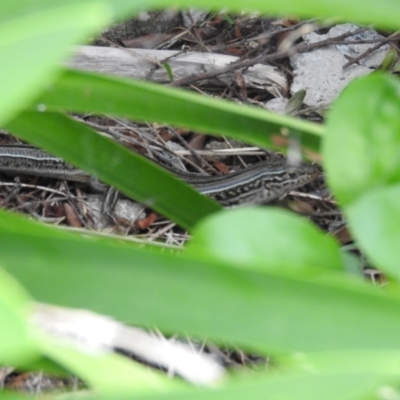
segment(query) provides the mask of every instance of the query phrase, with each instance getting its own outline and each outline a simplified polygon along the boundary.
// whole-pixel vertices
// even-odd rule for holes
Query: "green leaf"
[[[397,375],[387,375],[376,373],[337,373],[317,374],[313,373],[303,374],[284,374],[267,377],[250,377],[245,381],[236,383],[232,382],[231,385],[220,388],[187,390],[159,395],[153,395],[135,396],[135,399],[158,400],[182,400],[186,399],[197,400],[240,400],[245,399],[292,400],[320,398],[326,400],[383,399],[394,399],[398,397],[384,397],[386,396],[397,396],[399,391]],[[128,400],[127,396],[104,396],[95,397],[96,400]]]
[[[285,367],[290,366],[292,372],[296,370],[304,372],[310,372],[315,374],[322,373],[335,373],[339,372],[346,373],[378,373],[388,375],[397,375],[400,367],[400,352],[398,351],[383,349],[378,350],[370,349],[358,349],[356,350],[350,350],[342,351],[338,350],[323,352],[299,353],[280,358],[280,362],[285,363]]]
[[[132,198],[159,211],[164,215],[174,220],[184,227],[189,229],[199,220],[205,216],[220,209],[219,205],[204,196],[200,196],[196,191],[179,181],[164,170],[148,160],[128,150],[117,143],[99,135],[87,126],[77,122],[61,114],[42,112],[23,112],[8,124],[7,129],[19,136],[49,151],[62,156],[73,164],[89,172],[103,181],[111,184]]]
[[[371,191],[353,203],[346,209],[346,213],[350,227],[360,246],[377,267],[382,269],[389,274],[400,280],[400,272],[398,260],[400,259],[400,233],[398,221],[400,221],[400,209],[399,204],[400,188],[400,184],[388,187],[384,187]]]
[[[265,14],[281,16],[284,15],[295,15],[301,17],[326,17],[330,19],[335,18],[342,21],[345,20],[389,28],[398,29],[398,23],[397,16],[400,12],[400,5],[397,1],[389,0],[382,0],[377,8],[376,2],[372,0],[364,0],[363,7],[359,7],[359,3],[345,0],[337,0],[333,2],[330,0],[306,1],[290,0],[271,1],[255,0],[247,0],[245,4],[240,0],[219,1],[211,0],[191,0],[190,3],[186,0],[176,0],[173,4],[179,7],[196,7],[206,9],[222,9],[228,7],[230,12],[235,11],[257,11]],[[171,5],[171,0],[158,0],[157,5],[161,7]]]
[[[3,2],[0,6],[0,49],[2,56],[2,62],[0,66],[0,82],[2,93],[0,101],[0,124],[5,122],[23,108],[58,75],[58,67],[61,61],[67,57],[71,45],[83,40],[88,36],[112,21],[142,7],[140,3],[127,0],[114,1],[110,0],[71,0],[67,2],[60,0],[19,0],[10,2]],[[146,4],[151,5],[148,0]]]
[[[78,112],[93,112],[118,115],[142,121],[151,120],[194,129],[198,131],[221,135],[225,135],[262,146],[271,145],[271,137],[285,127],[302,133],[302,144],[314,147],[319,146],[319,138],[324,130],[320,125],[272,113],[264,110],[206,97],[183,90],[169,88],[146,82],[135,81],[92,73],[73,71],[66,71],[54,85],[35,104],[41,108],[59,111],[71,110]]]
[[[166,62],[165,62],[162,64],[166,71],[171,82],[173,82],[174,78],[174,77],[170,64]]]
[[[208,257],[201,258],[140,248],[136,245],[85,235],[79,236],[2,212],[0,218],[1,251],[3,264],[30,292],[39,301],[78,308],[86,308],[136,325],[155,326],[167,332],[189,334],[233,343],[268,354],[272,351],[283,353],[341,349],[399,349],[398,333],[400,329],[400,320],[394,317],[400,308],[400,297],[395,293],[389,293],[349,279],[337,272],[309,278],[296,271],[278,270],[243,270],[232,264],[210,261]]]
[[[339,201],[345,206],[351,203],[368,191],[388,184],[392,184],[400,181],[400,120],[398,113],[400,102],[400,84],[397,79],[379,74],[373,75],[357,80],[347,88],[334,105],[328,119],[326,137],[324,141],[323,151],[328,182]]]
[[[296,270],[300,273],[312,267],[319,269],[323,268],[341,270],[343,266],[339,249],[335,241],[330,237],[325,235],[304,219],[299,218],[288,212],[279,209],[244,208],[228,212],[224,212],[213,215],[201,221],[194,231],[192,240],[186,250],[193,255],[206,256],[244,268],[249,268],[261,270],[272,269]]]
[[[37,7],[29,13],[17,13],[15,6],[7,6],[5,2],[0,9],[4,8],[9,18],[3,20],[0,26],[0,51],[3,59],[0,65],[0,82],[2,95],[0,99],[0,122],[3,123],[29,103],[57,74],[55,67],[66,55],[70,46],[96,27],[108,21],[108,9],[101,3],[93,0],[72,4],[61,2],[52,6],[41,9],[38,1]],[[10,16],[15,12],[14,19]]]
[[[10,364],[19,365],[31,361],[39,355],[30,334],[30,330],[26,320],[30,307],[30,297],[17,282],[7,273],[0,268],[0,358],[2,364]]]
[[[4,21],[14,17],[19,18],[38,13],[56,9],[60,10],[59,13],[63,11],[58,7],[65,5],[65,0],[36,0],[33,2],[30,0],[17,0],[19,1],[7,2],[3,2],[0,7],[0,20]],[[133,3],[129,0],[69,0],[68,3],[71,6],[87,7],[95,3],[107,8],[107,17],[108,21],[113,21],[118,18],[128,15],[132,15],[134,11],[139,9],[143,6],[140,1]],[[99,27],[104,23],[104,20],[97,20],[96,22]],[[149,6],[151,4],[150,0],[146,0],[146,4]]]

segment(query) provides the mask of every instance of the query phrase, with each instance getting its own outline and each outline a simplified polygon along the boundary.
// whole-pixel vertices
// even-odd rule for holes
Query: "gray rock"
[[[334,45],[319,49],[306,53],[293,55],[290,59],[294,72],[294,77],[291,89],[292,94],[304,88],[307,93],[303,104],[319,109],[329,107],[339,94],[350,81],[357,77],[369,74],[375,68],[379,66],[390,46],[386,45],[381,47],[368,56],[362,59],[357,63],[344,70],[343,66],[350,60],[345,56],[353,58],[364,52],[371,47],[375,46],[375,43],[348,45]],[[358,27],[351,24],[342,24],[334,27],[325,35],[320,35],[314,32],[303,36],[305,43],[311,44],[325,39],[332,38],[350,31],[355,31]],[[348,40],[369,40],[383,37],[372,30],[368,30],[347,39]]]

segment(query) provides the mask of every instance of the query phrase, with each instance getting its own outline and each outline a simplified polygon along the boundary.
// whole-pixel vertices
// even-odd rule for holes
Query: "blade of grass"
[[[204,196],[199,195],[196,191],[179,181],[160,167],[114,142],[98,134],[88,127],[61,114],[54,113],[24,112],[19,115],[7,125],[7,129],[22,138],[62,157],[79,167],[88,171],[105,182],[113,185],[132,198],[150,206],[164,215],[174,220],[183,227],[190,229],[195,223],[206,215],[219,210],[221,207]]]
[[[400,297],[395,293],[385,292],[336,273],[321,270],[321,274],[303,275],[298,271],[246,270],[229,265],[190,257],[186,255],[147,250],[105,239],[76,235],[36,223],[2,211],[0,215],[1,254],[4,267],[22,283],[37,300],[78,308],[87,308],[131,323],[160,328],[172,333],[181,332],[234,343],[263,352],[277,351],[282,352],[345,349],[399,349],[398,333],[400,329],[400,320],[394,317],[400,306]]]
[[[381,398],[385,399],[396,398],[398,391],[398,380],[395,375],[353,373],[342,373],[338,372],[323,374],[288,374],[266,378],[252,377],[244,381],[220,388],[188,390],[180,392],[140,396],[134,398],[150,400],[182,400],[186,399],[197,400],[236,400],[249,399],[288,400],[313,399],[317,397],[326,400],[337,400],[372,399]],[[128,397],[118,396],[106,396],[100,396],[95,400],[128,400]]]
[[[400,5],[397,1],[389,0],[380,1],[379,8],[374,0],[365,0],[360,8],[360,3],[343,0],[338,0],[334,2],[330,0],[307,1],[287,0],[274,1],[252,0],[248,0],[245,4],[240,0],[221,1],[205,0],[192,0],[189,5],[188,0],[176,0],[173,5],[180,7],[197,7],[205,9],[212,9],[216,10],[229,8],[229,11],[256,11],[270,15],[295,15],[301,17],[326,17],[331,20],[333,17],[337,20],[347,20],[364,24],[373,24],[377,26],[395,29],[398,29],[398,21],[397,17],[400,12]],[[158,7],[168,6],[172,2],[165,0],[158,0],[154,3]]]
[[[0,65],[0,82],[2,94],[0,101],[0,121],[4,122],[25,106],[46,86],[50,79],[54,78],[58,71],[53,67],[65,57],[70,45],[83,38],[88,32],[92,32],[96,26],[103,24],[108,21],[107,10],[102,4],[98,4],[94,1],[87,1],[80,4],[72,4],[59,2],[52,7],[41,9],[39,4],[33,13],[16,13],[14,18],[3,19],[0,28],[0,51],[3,59]],[[5,3],[0,7],[5,9],[6,15],[10,16],[16,10]]]
[[[47,109],[61,111],[70,110],[78,112],[92,112],[118,115],[142,121],[150,120],[184,127],[218,135],[225,135],[261,146],[271,146],[271,136],[281,132],[281,128],[287,128],[301,133],[302,144],[315,148],[319,147],[319,141],[323,131],[323,127],[314,123],[272,113],[264,110],[198,95],[187,91],[169,88],[146,82],[142,82],[85,72],[67,70],[54,85],[54,86],[36,101],[36,104]]]
[[[30,336],[30,330],[26,322],[26,318],[29,312],[30,298],[27,292],[8,274],[4,270],[0,269],[0,324],[1,328],[0,333],[0,351],[2,364],[18,364],[26,362],[30,362],[37,358],[39,355]]]

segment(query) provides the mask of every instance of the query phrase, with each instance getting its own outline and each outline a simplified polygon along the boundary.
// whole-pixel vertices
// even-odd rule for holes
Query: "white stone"
[[[384,45],[370,55],[362,59],[357,63],[344,70],[343,67],[349,60],[346,56],[354,58],[371,47],[375,46],[375,43],[357,45],[335,45],[313,50],[313,51],[305,53],[292,55],[290,59],[294,72],[294,77],[291,89],[292,95],[303,88],[307,93],[303,104],[320,109],[329,107],[339,94],[350,81],[357,77],[366,75],[372,72],[374,68],[378,67],[384,58],[390,46]],[[335,37],[344,33],[358,29],[357,26],[350,24],[342,24],[334,27],[325,35],[321,35],[314,32],[303,36],[304,41],[309,44]],[[347,39],[348,40],[369,40],[383,37],[372,30],[368,30]]]

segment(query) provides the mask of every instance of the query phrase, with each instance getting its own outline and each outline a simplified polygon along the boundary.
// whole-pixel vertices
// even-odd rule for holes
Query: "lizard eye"
[[[299,173],[292,171],[294,172],[288,172],[288,174],[289,178],[293,179],[297,178],[298,174]]]

